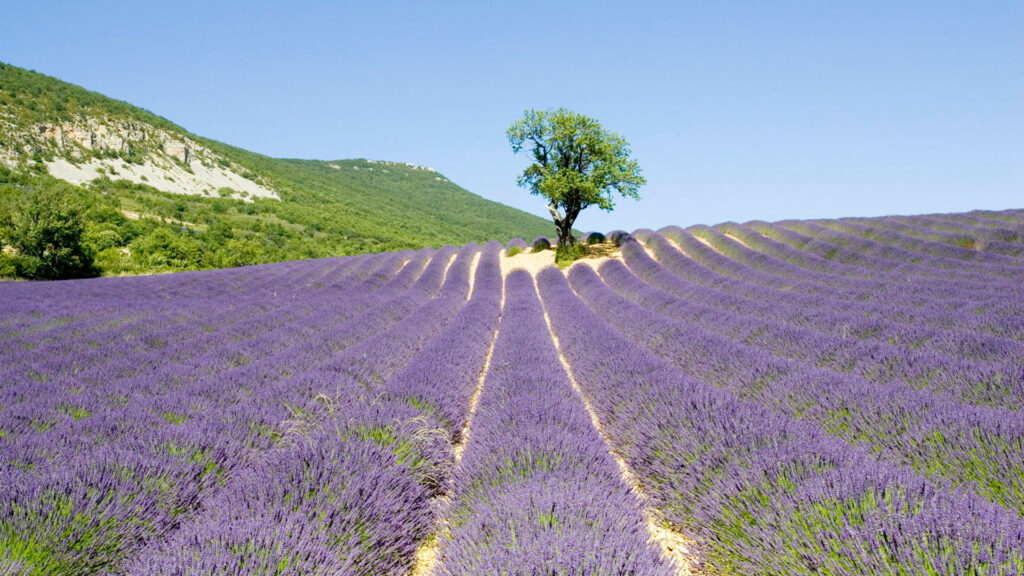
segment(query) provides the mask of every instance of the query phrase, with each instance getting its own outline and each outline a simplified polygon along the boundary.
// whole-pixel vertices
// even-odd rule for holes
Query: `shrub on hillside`
[[[508,242],[506,251],[506,255],[510,257],[514,255],[524,251],[527,247],[525,240],[518,238],[514,238]]]
[[[119,232],[116,229],[104,228],[102,229],[94,229],[87,234],[87,239],[97,252],[124,245],[124,242]]]
[[[224,259],[221,263],[232,267],[252,265],[263,263],[266,258],[261,245],[256,241],[252,239],[239,240],[237,239],[231,239],[226,244],[221,255]]]
[[[624,231],[620,230],[615,230],[608,233],[607,240],[613,242],[617,247],[621,247],[623,243],[632,238],[630,234]]]
[[[199,241],[186,234],[177,234],[166,227],[153,228],[149,233],[134,240],[131,245],[132,260],[141,266],[160,269],[193,269],[202,267],[203,259],[203,246]]]
[[[139,271],[133,265],[127,248],[112,247],[97,252],[95,259],[96,264],[104,274],[115,275]]]
[[[581,242],[585,244],[596,244],[601,243],[605,241],[605,237],[602,233],[598,232],[591,232],[584,234],[581,238]]]
[[[531,244],[531,248],[533,252],[539,252],[545,250],[551,249],[551,244],[550,240],[546,237],[536,237]]]
[[[568,246],[558,245],[556,248],[555,262],[557,266],[564,268],[570,265],[576,260],[585,257],[589,252],[587,245],[580,242]]]
[[[94,265],[92,248],[83,241],[85,226],[83,211],[74,197],[61,187],[41,189],[29,189],[0,214],[0,234],[13,251],[13,267],[17,276],[33,279],[50,280],[98,276],[98,271]]]

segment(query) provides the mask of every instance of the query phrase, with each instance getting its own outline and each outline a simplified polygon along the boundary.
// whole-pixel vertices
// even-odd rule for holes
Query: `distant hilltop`
[[[414,169],[420,170],[424,170],[430,172],[436,172],[433,168],[429,167],[416,165],[412,163],[403,163],[379,160],[372,160],[366,159],[365,162],[372,164],[380,164],[396,166],[403,166]]]
[[[420,170],[432,173],[437,172],[434,168],[407,163],[380,160],[358,159],[367,164],[404,168],[415,170]],[[361,167],[358,163],[350,166],[351,169],[357,171],[361,170],[375,171],[375,166]],[[329,166],[335,169],[341,169],[343,167],[333,162],[328,162]],[[435,176],[435,181],[449,181],[441,176]],[[382,167],[380,171],[385,174],[390,173],[390,169]]]

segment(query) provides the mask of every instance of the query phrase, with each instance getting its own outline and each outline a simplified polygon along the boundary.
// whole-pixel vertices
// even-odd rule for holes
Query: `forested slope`
[[[546,220],[472,194],[432,169],[405,163],[364,160],[319,161],[271,158],[196,135],[151,112],[56,79],[0,63],[0,204],[8,214],[16,212],[18,203],[37,194],[56,191],[82,208],[86,218],[85,238],[104,274],[133,273],[206,268],[495,240],[551,234],[551,225]],[[10,273],[12,252],[8,249],[0,271]]]

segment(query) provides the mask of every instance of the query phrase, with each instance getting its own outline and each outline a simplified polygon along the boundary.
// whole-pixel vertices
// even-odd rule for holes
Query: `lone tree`
[[[573,225],[581,210],[593,205],[610,212],[614,207],[613,192],[639,200],[638,188],[646,183],[636,160],[630,159],[629,143],[620,135],[603,129],[596,120],[563,108],[544,111],[528,110],[524,112],[524,117],[511,125],[506,133],[515,154],[528,147],[534,160],[517,179],[517,184],[548,200],[548,209],[552,216],[558,232],[558,251],[562,252],[574,245],[576,241],[572,233]]]

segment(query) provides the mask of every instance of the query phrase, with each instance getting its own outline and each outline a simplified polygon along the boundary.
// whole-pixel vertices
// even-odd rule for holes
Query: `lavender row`
[[[187,315],[190,310],[189,306],[182,307],[181,302],[143,292],[131,291],[129,279],[125,279],[125,284],[117,284],[116,298],[110,298],[113,294],[87,299],[71,290],[66,297],[61,297],[54,302],[61,307],[52,311],[51,316],[65,311],[79,311],[95,302],[95,307],[103,306],[103,314],[87,321],[65,325],[56,330],[38,331],[17,340],[17,345],[33,348],[65,339],[69,335],[92,339],[102,335],[108,324],[120,324],[125,314],[165,315],[172,320],[175,312]],[[257,299],[271,303],[270,294],[254,290],[244,291],[219,287],[214,281],[208,285],[198,285],[195,290],[182,296],[186,301],[211,306],[215,304],[229,308],[238,303],[241,295],[247,300]],[[307,274],[297,274],[281,265],[281,278],[270,278],[265,280],[286,295],[292,290],[308,287],[312,282],[303,281]],[[361,268],[343,260],[336,263],[323,263],[321,273],[331,271],[329,278],[342,275],[338,271],[355,275]],[[382,262],[386,258],[360,259],[362,267]],[[192,318],[183,318],[178,322],[189,322]],[[251,270],[252,277],[263,277]],[[331,285],[338,280],[329,280]]]
[[[141,384],[145,386],[152,382],[172,383],[179,387],[198,378],[210,378],[221,371],[216,368],[221,363],[238,365],[259,360],[258,353],[265,353],[270,345],[286,341],[288,326],[276,327],[267,323],[266,330],[252,341],[245,342],[229,331],[208,337],[194,337],[196,342],[194,346],[183,345],[181,353],[188,355],[183,361],[175,361],[169,350],[155,349],[144,355],[130,346],[125,349],[109,346],[103,349],[106,361],[95,369],[66,375],[42,382],[33,382],[23,376],[0,391],[0,402],[7,408],[1,429],[8,435],[31,431],[32,427],[44,429],[52,427],[63,411],[90,411],[80,405],[83,392],[89,397],[100,398],[107,394],[120,399],[121,394],[111,394],[106,391],[119,388],[134,390]],[[138,371],[136,367],[152,365],[150,370]],[[321,306],[332,305],[331,301],[322,301]],[[247,348],[255,350],[257,354],[246,352]],[[120,374],[121,370],[131,370],[126,374]]]
[[[708,260],[717,263],[724,257],[730,259],[731,266],[726,272],[783,292],[786,297],[821,302],[827,305],[843,302],[854,302],[861,307],[868,307],[881,315],[895,310],[904,314],[941,309],[947,316],[951,313],[970,314],[983,321],[998,320],[1000,315],[1015,314],[1024,309],[1024,298],[1012,294],[1020,289],[1013,280],[994,281],[990,277],[983,285],[989,286],[992,291],[985,295],[977,294],[958,286],[937,293],[932,282],[927,290],[915,290],[915,283],[904,280],[883,282],[834,276],[810,271],[755,250],[711,228],[692,227],[693,232],[714,248],[721,256]],[[671,228],[666,230],[672,238],[689,245],[693,244],[683,231]]]
[[[1019,232],[1004,228],[987,228],[975,226],[963,220],[950,220],[925,216],[911,216],[909,217],[890,217],[891,221],[910,226],[916,236],[924,237],[930,240],[951,244],[964,248],[1016,257],[1024,256],[1024,237]]]
[[[268,294],[263,297],[248,295],[241,299],[238,294],[222,295],[206,291],[190,295],[186,307],[180,304],[158,314],[151,312],[136,321],[118,322],[99,334],[79,325],[65,333],[45,335],[47,344],[23,339],[10,343],[3,352],[12,358],[12,364],[45,377],[52,377],[61,372],[71,370],[80,371],[92,363],[105,361],[112,351],[112,346],[128,347],[137,346],[144,352],[147,347],[164,347],[168,344],[187,341],[194,346],[197,331],[202,328],[206,340],[216,339],[223,332],[242,321],[260,316],[273,309],[286,314],[309,313],[308,308],[303,310],[287,299],[294,299],[298,293],[305,296],[311,291],[310,287],[295,287],[289,283],[280,282],[281,299]],[[121,316],[133,310],[150,308],[149,300],[122,298]],[[347,289],[361,280],[361,275],[355,275],[329,285],[329,290]],[[399,255],[378,259],[386,276],[400,264]]]
[[[782,323],[777,329],[784,330],[787,323],[815,329],[824,334],[833,334],[841,339],[848,338],[876,342],[904,343],[904,347],[921,348],[956,357],[999,364],[1022,356],[1021,344],[1017,341],[964,330],[946,330],[925,326],[913,320],[919,316],[887,312],[885,317],[903,320],[898,324],[882,317],[882,313],[872,313],[870,306],[860,305],[868,310],[867,317],[849,312],[858,307],[855,303],[836,303],[829,305],[806,298],[800,299],[735,279],[718,276],[683,255],[658,236],[641,234],[658,259],[681,278],[672,279],[669,275],[654,276],[649,280],[659,287],[692,301],[714,306],[722,310]],[[1012,365],[1007,369],[1010,385],[1021,378]],[[626,250],[626,258],[635,262],[643,256],[642,252]],[[982,377],[993,371],[987,368],[977,374]]]
[[[119,299],[109,298],[114,290],[127,301],[148,300],[153,303],[162,302],[166,305],[173,305],[172,298],[197,291],[226,290],[244,291],[274,284],[274,280],[291,276],[295,270],[304,268],[318,268],[304,263],[284,263],[210,272],[208,277],[183,274],[148,277],[96,279],[87,281],[77,280],[47,283],[18,284],[5,287],[5,300],[0,306],[7,328],[3,337],[17,336],[15,328],[20,327],[30,332],[36,332],[53,327],[52,320],[60,317],[59,327],[79,317],[119,310]],[[73,298],[74,306],[70,305],[69,297]],[[21,319],[12,323],[10,319]]]
[[[997,278],[1006,270],[971,262],[967,262],[940,252],[916,250],[914,243],[901,242],[898,235],[881,233],[875,234],[869,228],[854,223],[826,225],[828,221],[783,221],[776,224],[801,233],[825,239],[836,244],[851,246],[860,251],[871,254],[877,254],[888,259],[903,260],[957,273],[985,274]]]
[[[716,229],[741,242],[745,246],[762,254],[758,259],[770,265],[758,269],[771,273],[778,273],[777,265],[782,263],[783,269],[794,270],[791,266],[797,266],[835,282],[845,279],[849,282],[857,283],[870,290],[877,288],[891,294],[895,286],[922,296],[950,301],[969,295],[977,297],[993,297],[992,279],[976,277],[958,280],[936,277],[934,268],[901,263],[898,269],[882,264],[883,271],[873,271],[866,267],[837,261],[838,247],[770,224],[757,222],[744,225],[729,223],[715,225]],[[790,241],[798,244],[800,249],[772,237],[785,236]],[[867,260],[861,253],[846,251],[851,255]],[[751,265],[756,267],[759,262],[755,260]],[[817,247],[807,246],[816,242]],[[812,252],[809,248],[815,248],[817,252]]]
[[[925,315],[948,325],[967,327],[980,332],[999,331],[998,325],[1009,325],[1019,330],[1020,314],[1024,307],[1023,298],[1019,295],[1020,283],[1016,279],[996,280],[989,277],[968,282],[946,283],[941,299],[924,299]],[[763,253],[773,257],[791,259],[802,256],[809,260],[815,260],[834,266],[846,266],[822,259],[808,252],[814,248],[809,244],[818,241],[805,237],[793,239],[801,235],[781,229],[761,229],[772,234],[780,230],[792,237],[788,241],[796,241],[803,250],[798,250],[737,225],[729,225],[728,231],[742,235],[744,241],[752,244]],[[901,310],[901,306],[908,307],[906,298],[898,294],[902,290],[911,290],[912,286],[923,281],[934,287],[942,282],[909,277],[903,274],[889,274],[888,282],[895,292],[887,298],[893,303],[884,308],[878,306],[878,313],[890,313],[895,309],[901,314],[911,313],[910,319],[922,316],[920,311]],[[972,289],[976,286],[984,286],[990,293],[984,298]],[[764,270],[771,271],[777,263],[770,261]],[[973,338],[992,338],[985,334],[972,335]],[[929,308],[940,312],[928,312]]]
[[[979,245],[974,242],[973,238],[943,233],[916,225],[902,222],[894,218],[859,219],[855,218],[844,218],[834,222],[840,227],[845,227],[851,223],[859,225],[856,229],[857,233],[879,238],[883,242],[894,244],[911,250],[988,266],[995,270],[1003,268],[1019,268],[1022,262],[1014,256],[1020,256],[1020,248],[1011,244],[997,241],[990,241]]]
[[[833,300],[826,295],[800,295],[774,289],[748,281],[744,275],[724,276],[683,255],[661,236],[647,231],[636,231],[637,235],[655,255],[660,263],[693,287],[687,298],[708,299],[744,313],[779,320],[845,337],[850,336],[865,340],[887,341],[917,348],[930,347],[937,351],[959,357],[988,360],[1024,356],[1024,347],[1011,335],[1024,334],[1024,318],[980,316],[972,313],[948,311],[940,308],[914,309],[896,302],[885,304]],[[784,315],[777,304],[781,302],[787,303]],[[700,245],[720,258],[725,257]],[[691,246],[687,246],[688,253],[695,254]]]
[[[304,390],[325,392],[326,401],[316,422],[303,422],[291,442],[267,455],[266,459],[238,475],[198,516],[173,538],[141,555],[130,573],[149,574],[257,574],[286,565],[286,573],[380,574],[401,572],[409,566],[415,546],[427,534],[434,520],[428,499],[439,487],[450,452],[445,436],[437,432],[437,421],[407,402],[393,402],[366,388],[371,374],[355,371],[356,361],[373,368],[387,381],[427,342],[424,352],[435,347],[434,338],[464,303],[468,289],[468,265],[477,247],[467,246],[459,254],[438,296],[383,332],[297,378]],[[497,244],[487,246],[477,276],[497,274]],[[330,366],[349,366],[344,372],[334,372]],[[269,550],[256,558],[249,550]],[[479,300],[494,299],[482,292]],[[494,281],[480,280],[482,286]]]
[[[1005,334],[1016,339],[1021,330],[1019,319],[1019,304],[1012,305],[996,322],[989,316],[1001,308],[1005,309],[1013,297],[1019,303],[1019,297],[1013,296],[1019,283],[1012,280],[998,280],[980,275],[965,275],[962,279],[951,283],[935,279],[934,275],[918,280],[915,276],[935,272],[936,268],[909,263],[907,259],[891,260],[867,255],[863,252],[849,249],[842,244],[833,244],[818,237],[801,234],[790,229],[764,223],[747,223],[762,233],[788,245],[806,254],[861,268],[878,267],[877,262],[885,262],[884,268],[891,271],[892,281],[901,285],[920,282],[948,284],[953,294],[961,294],[959,306],[952,299],[944,305],[960,309],[960,321],[948,320],[949,324],[956,324],[980,332]],[[839,233],[819,226],[818,229],[826,231],[818,235],[831,238]],[[983,301],[976,296],[981,290],[992,294]],[[901,258],[898,253],[892,258]],[[845,238],[836,240],[844,243]],[[813,226],[808,223],[802,223],[806,226]]]
[[[986,277],[983,273],[967,271],[959,262],[917,253],[897,247],[841,232],[810,221],[796,221],[792,220],[772,223],[765,233],[788,244],[808,242],[807,248],[827,259],[875,270],[911,271],[915,273],[940,278],[971,280]],[[753,223],[759,231],[766,231],[763,224]]]
[[[538,277],[541,293],[562,348],[582,388],[596,410],[598,418],[666,520],[696,538],[710,567],[724,573],[759,574],[826,574],[841,575],[894,573],[1007,574],[1024,570],[1024,523],[1014,514],[967,492],[936,486],[904,468],[874,458],[864,450],[829,437],[806,422],[789,418],[686,376],[611,329],[574,295],[565,278],[555,270],[544,270]]]
[[[219,362],[235,360],[235,364],[247,364],[260,361],[258,353],[266,353],[273,346],[288,342],[288,334],[297,327],[284,326],[274,330],[267,329],[251,342],[242,342],[229,332],[211,340],[219,345],[206,354],[196,354],[194,350],[188,351],[186,362],[172,362],[170,357],[154,351],[152,361],[160,364],[155,370],[144,374],[136,380],[115,377],[117,370],[110,368],[110,364],[132,366],[146,362],[136,354],[128,354],[119,358],[115,351],[105,350],[111,356],[102,370],[80,373],[45,382],[31,382],[24,378],[17,386],[4,389],[2,399],[6,409],[3,430],[8,438],[12,432],[29,429],[29,425],[47,429],[53,427],[52,418],[60,414],[49,405],[64,406],[64,410],[85,410],[75,406],[77,397],[85,391],[96,398],[106,394],[105,389],[124,388],[132,391],[139,385],[162,381],[164,389],[171,383],[179,387],[198,378],[208,380],[219,372],[215,367]],[[353,299],[340,294],[337,299],[322,299],[319,303],[322,312],[330,311],[334,315],[321,316],[319,329],[324,329],[335,323],[341,310],[351,306]],[[369,279],[359,287],[372,291],[378,279]],[[303,323],[301,332],[308,332],[315,324]],[[115,405],[123,403],[119,395],[111,395]],[[401,276],[388,286],[400,287]],[[246,358],[244,354],[247,348],[257,353]],[[355,298],[356,302],[367,303],[365,299]],[[102,388],[94,389],[99,384]]]
[[[762,318],[717,304],[712,293],[703,304],[686,297],[694,289],[649,257],[638,243],[631,243],[623,247],[624,260],[632,273],[620,265],[603,267],[602,273],[609,285],[622,295],[645,307],[677,321],[692,323],[712,332],[760,348],[775,356],[792,359],[808,364],[858,376],[872,382],[939,392],[961,402],[996,406],[1015,411],[1024,408],[1024,377],[1021,373],[1019,361],[1014,361],[1015,343],[996,351],[985,361],[952,357],[925,346],[912,349],[898,347],[888,341],[868,340],[828,334],[777,320],[806,310],[794,310],[785,302],[776,303],[772,311],[776,318]],[[926,340],[922,331],[916,329],[915,335],[920,343]]]
[[[638,502],[620,478],[615,464],[564,371],[558,369],[559,359],[548,332],[530,274],[518,269],[508,276],[503,318],[465,454],[456,475],[448,519],[451,534],[442,541],[437,574],[670,574],[670,569],[648,542]]]
[[[200,494],[227,476],[229,464],[243,462],[249,447],[268,447],[279,433],[273,427],[290,415],[281,400],[289,398],[265,380],[263,388],[236,389],[237,380],[223,376],[197,380],[184,378],[185,386],[168,388],[159,377],[96,390],[89,397],[108,402],[91,414],[88,406],[76,405],[68,419],[75,422],[34,440],[36,461],[55,462],[75,473],[61,475],[34,467],[25,470],[27,485],[40,485],[47,491],[69,492],[79,485],[100,494],[138,494],[149,481],[173,487],[165,497],[171,504],[162,508],[153,504],[141,509],[141,521],[122,511],[94,509],[94,500],[65,502],[61,509],[75,514],[69,518],[52,518],[55,502],[12,496],[10,513],[30,511],[24,522],[50,521],[56,530],[66,529],[69,522],[78,522],[82,517],[95,518],[96,525],[80,538],[60,538],[55,542],[36,536],[32,547],[19,555],[28,561],[37,562],[36,571],[52,570],[55,563],[90,552],[103,561],[116,565],[137,542],[165,532],[198,504]],[[81,449],[92,441],[114,446],[126,454],[153,465],[140,478],[133,474],[123,475],[128,485],[106,486],[91,467],[97,450]],[[14,523],[14,533],[31,534],[32,530]],[[34,447],[20,442],[14,446],[15,454]],[[110,536],[112,542],[95,542],[95,533]],[[206,363],[201,361],[195,368],[201,373]],[[11,461],[16,466],[25,459],[16,457]],[[171,440],[161,440],[161,434],[171,434]],[[108,390],[116,402],[103,397]]]
[[[143,412],[142,419],[145,425],[146,416],[152,415],[158,417],[163,416],[169,423],[177,425],[188,419],[190,425],[185,431],[197,430],[201,433],[182,441],[161,442],[157,447],[171,452],[176,456],[183,457],[185,461],[204,464],[204,468],[220,468],[222,462],[228,459],[213,458],[208,460],[205,455],[209,454],[218,455],[203,444],[210,438],[216,438],[219,444],[230,444],[230,440],[239,433],[252,432],[254,427],[250,423],[249,427],[238,427],[231,422],[232,417],[238,416],[231,405],[196,406],[204,401],[215,400],[231,390],[219,391],[215,389],[219,382],[211,382],[211,387],[196,387],[194,392],[190,394],[185,390],[178,394],[172,395],[164,394],[164,401],[173,406],[189,406],[200,409],[194,409],[191,414],[177,408],[179,412],[164,412],[153,409]],[[212,430],[204,430],[200,423],[207,416],[224,416],[223,428],[220,435],[208,433]],[[138,384],[147,384],[147,382],[139,382],[133,387],[128,388],[133,396],[142,398],[129,404],[129,408],[144,408],[145,388],[138,389]],[[105,431],[110,427],[103,424],[104,413],[97,414],[96,419],[86,413],[82,423],[86,426],[91,425]],[[88,428],[80,431],[72,431],[68,435],[58,437],[58,440],[67,440],[71,441],[88,440],[92,436]],[[149,423],[134,433],[145,438],[154,436],[149,431],[160,427],[161,423],[157,420]],[[266,415],[263,411],[270,405],[279,404],[279,398],[272,396],[262,402],[264,409],[254,414],[257,419]],[[121,438],[117,436],[117,427],[112,431],[111,443],[127,444],[128,438]],[[44,449],[60,443],[52,435],[41,445]],[[77,478],[71,477],[71,482],[78,481],[88,486],[96,484],[87,478]],[[187,486],[194,489],[196,483],[180,480],[175,484]],[[89,547],[70,539],[70,544],[89,551]],[[57,554],[47,554],[43,559],[48,561],[47,566],[52,569],[52,561],[47,559],[51,556],[61,557]],[[134,414],[130,421],[134,423],[140,419],[140,414]],[[144,446],[137,449],[146,457],[152,456],[145,453]],[[194,500],[194,495],[185,493],[184,497]],[[94,451],[85,451],[86,459]],[[261,432],[262,426],[254,428],[257,433]],[[24,506],[31,503],[13,501]],[[160,512],[154,508],[153,513]],[[196,449],[196,444],[202,448]],[[176,515],[181,510],[175,510]],[[124,403],[128,402],[127,396]],[[56,527],[61,527],[59,522]],[[76,417],[73,412],[72,418]]]
[[[103,279],[91,281],[107,287],[97,293],[84,293],[93,285],[70,282],[57,283],[65,289],[41,299],[50,306],[49,315],[33,310],[32,315],[45,318],[91,308],[106,312],[106,316],[92,320],[93,326],[74,323],[62,326],[60,331],[45,331],[38,334],[44,341],[57,340],[71,333],[78,337],[89,336],[93,330],[104,328],[104,320],[120,323],[120,317],[126,313],[147,315],[179,311],[182,302],[216,302],[227,307],[241,297],[246,300],[258,299],[269,302],[270,291],[282,290],[285,295],[293,288],[301,288],[304,277],[330,282],[338,270],[351,270],[364,276],[377,265],[390,258],[382,256],[326,260],[318,266],[306,265],[307,274],[298,274],[291,263],[249,267],[232,270],[235,282],[227,284],[217,282],[215,277],[208,282],[193,282],[188,285],[189,289],[173,295],[165,293],[164,284],[173,284],[172,275],[159,277],[160,283],[150,278]],[[20,309],[31,308],[32,302],[21,302],[13,298]],[[304,287],[315,287],[324,283],[311,281]],[[51,284],[46,284],[38,291],[44,293]],[[41,295],[32,293],[33,298],[38,300]]]
[[[928,283],[926,289],[914,289],[921,282],[881,282],[861,279],[839,278],[809,271],[754,250],[712,228],[695,226],[688,232],[673,226],[663,229],[667,236],[685,246],[689,251],[699,246],[691,236],[696,235],[710,246],[717,255],[710,258],[706,247],[701,246],[702,259],[730,274],[740,275],[753,281],[780,290],[811,295],[826,293],[831,299],[889,305],[896,303],[905,308],[963,308],[965,291],[961,285],[937,294],[935,283]],[[1015,303],[1012,294],[1020,289],[1010,280],[996,282],[989,276],[986,284],[988,292],[981,294],[973,294],[972,300],[980,304],[990,303],[997,306]]]
[[[799,253],[840,266],[845,270],[863,271],[871,277],[903,283],[921,285],[950,290],[963,289],[965,294],[992,294],[993,277],[982,273],[966,271],[959,265],[950,266],[947,260],[932,258],[868,240],[839,233],[831,229],[808,222],[787,222],[771,224],[754,220],[745,224],[757,232],[783,245],[788,245]]]
[[[900,226],[896,223],[890,224],[881,219],[877,222],[842,219],[840,220],[820,220],[814,221],[825,227],[882,244],[902,249],[918,257],[923,256],[932,257],[940,261],[949,262],[952,268],[958,262],[960,267],[999,276],[1012,275],[1019,264],[1013,258],[977,252],[937,242],[915,238],[892,230]]]
[[[1024,515],[1024,423],[1024,414],[957,404],[949,399],[899,385],[872,384],[858,377],[774,358],[762,349],[739,343],[713,333],[706,323],[677,322],[644,309],[612,291],[588,269],[571,273],[570,281],[583,300],[603,318],[630,339],[661,356],[694,378],[732,390],[737,396],[762,404],[791,418],[813,422],[823,430],[854,444],[863,444],[879,456],[907,466],[940,482],[963,487]],[[601,274],[609,280],[622,277],[612,271],[623,266],[616,261],[602,265]],[[637,299],[644,299],[643,290],[634,288]]]
[[[201,377],[232,369],[256,359],[259,355],[267,353],[271,346],[288,342],[287,335],[303,324],[301,317],[297,320],[287,312],[274,323],[267,314],[254,314],[248,322],[230,324],[222,330],[198,330],[196,326],[190,326],[191,338],[184,340],[170,338],[162,332],[137,334],[137,340],[147,344],[141,347],[126,336],[123,341],[96,348],[87,358],[99,358],[90,362],[72,354],[66,361],[74,363],[75,370],[62,373],[65,360],[56,357],[52,362],[57,367],[49,369],[50,362],[28,366],[36,374],[56,374],[55,378],[32,378],[72,390],[86,388],[99,383],[108,384],[137,376],[155,377],[165,373],[167,379],[181,383],[192,372]],[[348,299],[349,310],[355,311],[360,300],[364,305],[377,286],[384,284],[384,278],[374,276],[357,285],[367,293]],[[243,300],[243,309],[263,310],[263,302],[259,299],[251,301]],[[39,386],[31,387],[21,385],[14,391],[24,393],[39,392]],[[13,382],[25,381],[25,373],[12,368]],[[430,256],[430,251],[418,255],[420,270]],[[307,308],[294,300],[290,309]],[[414,264],[405,268],[414,275],[418,267]],[[397,256],[385,258],[393,264]],[[171,340],[172,344],[164,343],[163,338]]]
[[[487,351],[496,332],[501,314],[503,285],[498,258],[501,244],[489,243],[483,250],[478,266],[471,299],[452,322],[418,354],[412,359],[407,367],[382,387],[384,400],[404,402],[419,409],[438,421],[445,429],[453,446],[463,441],[462,435],[470,409],[470,400],[476,389]]]
[[[395,273],[404,260],[408,259],[410,253],[399,253],[370,259],[360,259],[359,265],[351,266],[351,272],[336,279],[334,273],[316,282],[305,282],[303,276],[270,279],[273,288],[243,291],[219,289],[213,281],[207,286],[199,284],[194,291],[182,295],[178,301],[154,297],[144,293],[131,294],[121,290],[117,299],[107,297],[107,301],[117,301],[116,311],[121,314],[135,314],[144,313],[147,319],[159,314],[165,322],[189,326],[193,324],[207,331],[218,329],[225,323],[230,321],[239,305],[250,309],[254,303],[269,307],[291,307],[297,294],[323,288],[325,280],[330,290],[346,289],[372,275],[378,274],[388,277]],[[39,346],[46,343],[81,339],[91,347],[105,344],[89,326],[72,325],[59,332],[41,334],[43,339],[35,341],[18,341],[19,345]],[[75,306],[80,305],[83,300],[76,295],[69,301]],[[126,326],[134,331],[145,332],[133,326]],[[124,327],[119,322],[115,334]],[[323,268],[330,269],[328,265],[333,263],[324,262]],[[350,266],[339,266],[343,271]]]
[[[843,302],[857,310],[870,311],[880,307],[906,317],[910,315],[933,317],[935,323],[945,322],[955,314],[964,314],[986,304],[1005,308],[1010,302],[1005,295],[996,294],[972,299],[982,301],[970,308],[963,298],[947,299],[938,306],[931,297],[911,290],[912,283],[907,282],[908,288],[904,293],[899,290],[900,284],[893,282],[884,299],[872,290],[861,290],[824,285],[813,280],[813,273],[804,271],[802,278],[783,277],[751,267],[750,263],[759,260],[761,268],[771,268],[767,257],[744,247],[738,243],[724,238],[719,234],[712,235],[713,245],[706,244],[688,232],[677,227],[666,227],[661,231],[687,255],[715,273],[740,280],[744,285],[756,285],[774,290],[790,298],[821,304]],[[1002,322],[1006,320],[1005,316],[989,313],[983,318],[975,319],[975,323],[988,322]],[[790,268],[791,274],[801,275]],[[643,237],[645,231],[636,231]],[[950,305],[954,310],[945,310]],[[745,262],[733,258],[742,258]]]
[[[975,233],[979,231],[994,235],[995,238],[1006,242],[1019,242],[1024,243],[1024,224],[1019,217],[1013,217],[1012,212],[998,213],[979,211],[973,211],[968,213],[950,214],[931,214],[926,217],[938,222],[948,222]]]

